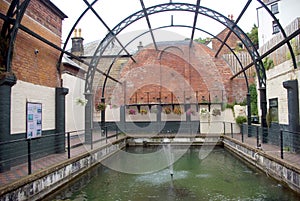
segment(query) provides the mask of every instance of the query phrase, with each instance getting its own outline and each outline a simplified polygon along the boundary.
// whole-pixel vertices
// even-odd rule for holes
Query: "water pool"
[[[79,201],[83,200],[124,201],[152,201],[156,200],[169,201],[181,200],[188,201],[196,201],[207,200],[211,201],[238,200],[263,200],[282,201],[287,200],[291,201],[300,199],[298,195],[255,168],[247,165],[222,148],[214,148],[207,157],[201,160],[199,158],[199,147],[194,147],[187,150],[185,154],[180,159],[174,163],[173,168],[174,175],[172,180],[170,174],[170,169],[168,168],[149,174],[127,174],[112,170],[102,165],[97,166],[86,173],[69,184],[65,188],[45,199],[48,200],[74,200]],[[135,148],[130,148],[126,151],[133,153],[138,152],[150,152],[156,149],[155,147],[139,147]]]

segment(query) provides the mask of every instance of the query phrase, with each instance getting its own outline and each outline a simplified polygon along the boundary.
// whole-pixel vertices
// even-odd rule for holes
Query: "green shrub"
[[[237,116],[239,117],[235,117],[237,118],[235,119],[237,124],[241,125],[246,122],[247,122],[247,117],[245,116]]]

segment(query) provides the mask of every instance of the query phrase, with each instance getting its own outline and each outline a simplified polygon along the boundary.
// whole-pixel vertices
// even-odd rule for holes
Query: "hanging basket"
[[[105,103],[101,103],[101,102],[96,105],[96,109],[99,113],[99,111],[104,111],[106,108],[106,104]]]

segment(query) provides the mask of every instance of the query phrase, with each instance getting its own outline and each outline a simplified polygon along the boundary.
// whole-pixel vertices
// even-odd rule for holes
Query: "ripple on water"
[[[198,174],[197,173],[196,178],[208,178],[212,176],[209,174]]]
[[[138,176],[136,179],[137,182],[144,182],[149,183],[153,185],[157,185],[165,183],[170,182],[170,171],[169,169],[165,169],[161,171],[155,173]],[[173,181],[174,180],[183,179],[187,177],[189,173],[188,171],[174,171]]]

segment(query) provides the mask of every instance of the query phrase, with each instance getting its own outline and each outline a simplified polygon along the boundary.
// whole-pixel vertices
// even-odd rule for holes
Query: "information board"
[[[27,102],[26,122],[27,126],[27,138],[33,138],[40,137],[42,134],[42,105],[41,103],[37,103]]]

